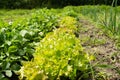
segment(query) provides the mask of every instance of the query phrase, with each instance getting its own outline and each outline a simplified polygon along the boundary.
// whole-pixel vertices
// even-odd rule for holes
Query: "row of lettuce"
[[[60,28],[57,29],[52,32],[48,33],[40,42],[38,46],[37,45],[36,50],[34,54],[34,59],[28,62],[23,62],[23,65],[20,70],[20,79],[23,80],[23,79],[30,80],[48,80],[46,79],[53,80],[65,80],[67,79],[74,80],[86,78],[87,79],[92,77],[88,76],[92,73],[88,73],[86,76],[85,72],[86,74],[90,68],[89,63],[93,58],[94,57],[90,56],[84,52],[83,53],[83,49],[80,43],[80,41],[74,34],[74,33],[76,30],[77,29],[75,25],[76,23],[75,19],[73,17],[65,16],[60,22]],[[78,75],[77,77],[77,74],[79,74],[82,73],[82,75]]]
[[[77,30],[77,17],[76,19],[77,14],[73,14],[73,12],[71,11],[65,11],[63,14],[61,11],[52,9],[51,10],[45,9],[40,9],[42,10],[38,10],[31,15],[30,17],[23,20],[19,20],[14,22],[9,22],[8,24],[1,21],[0,22],[0,80],[18,80],[18,78],[22,80],[41,80],[48,79],[52,80],[56,79],[60,79],[64,78],[64,79],[68,78],[72,80],[74,80],[79,77],[76,75],[82,73],[81,78],[90,78],[89,74],[85,75],[86,71],[89,71],[89,62],[92,58],[92,55],[91,58],[88,54],[84,53],[82,47],[78,38],[74,34]]]

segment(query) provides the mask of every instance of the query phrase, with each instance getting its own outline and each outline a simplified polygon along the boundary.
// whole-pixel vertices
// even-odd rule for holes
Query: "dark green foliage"
[[[101,4],[110,5],[112,4],[113,0],[0,0],[0,8],[8,8],[12,9],[17,8],[27,8],[32,9],[30,8],[44,7],[49,7],[47,8],[56,7],[63,7],[69,5],[75,5],[73,6],[82,5],[97,5]],[[120,0],[118,0],[118,4],[120,5]]]
[[[0,8],[8,8],[12,9],[17,8],[35,8],[33,7],[37,6],[35,7],[40,6],[42,5],[40,3],[44,0],[0,0]]]
[[[20,23],[13,22],[9,22],[9,24],[5,26],[3,25],[5,24],[0,24],[0,80],[4,80],[5,78],[9,78],[10,80],[14,80],[16,79],[11,79],[11,77],[15,76],[16,71],[20,69],[21,63],[23,61],[27,61],[32,59],[30,58],[33,58],[32,54],[34,53],[34,49],[37,44],[46,34],[47,33],[53,30],[56,26],[57,22],[57,18],[51,10],[43,9],[34,13],[33,16],[26,20],[26,19]]]

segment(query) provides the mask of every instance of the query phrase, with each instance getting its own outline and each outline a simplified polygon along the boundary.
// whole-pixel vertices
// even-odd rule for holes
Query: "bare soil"
[[[80,22],[81,26],[79,26],[79,37],[81,41],[82,45],[84,48],[85,52],[90,53],[88,54],[93,54],[95,56],[95,60],[92,63],[92,65],[95,70],[95,77],[98,77],[102,75],[103,77],[102,79],[101,79],[99,80],[103,80],[103,79],[104,78],[104,79],[105,80],[120,80],[120,50],[118,49],[117,49],[115,40],[112,39],[107,36],[102,30],[102,29],[94,25],[89,21],[85,19],[83,19],[81,18],[79,22]],[[107,76],[105,79],[104,77]]]

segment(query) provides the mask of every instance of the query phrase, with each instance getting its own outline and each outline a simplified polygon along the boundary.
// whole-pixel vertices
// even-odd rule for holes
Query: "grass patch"
[[[21,9],[11,10],[7,10],[1,9],[0,12],[0,19],[6,22],[15,21],[15,20],[24,19],[31,16],[31,14],[35,11],[33,10],[25,10]]]

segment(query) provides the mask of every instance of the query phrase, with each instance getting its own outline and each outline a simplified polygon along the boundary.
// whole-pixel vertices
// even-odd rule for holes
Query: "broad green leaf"
[[[21,29],[20,34],[23,38],[28,31],[26,30],[22,30]]]
[[[5,77],[1,72],[0,74],[0,80],[3,80],[1,79]]]
[[[11,45],[11,41],[6,41],[5,43],[10,46]]]
[[[19,65],[16,63],[15,63],[11,66],[11,70],[19,70],[20,69],[20,65]]]
[[[17,46],[11,46],[8,48],[8,52],[11,53],[17,52],[18,49]]]
[[[10,70],[6,70],[5,72],[6,76],[11,77],[12,75],[12,71]]]
[[[2,64],[2,69],[5,70],[10,68],[10,63],[6,61],[5,60]]]

